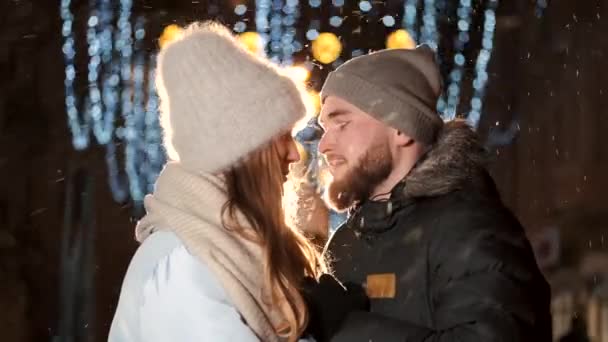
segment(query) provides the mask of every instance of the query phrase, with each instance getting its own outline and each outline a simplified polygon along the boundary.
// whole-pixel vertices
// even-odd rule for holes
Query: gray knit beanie
[[[393,49],[380,51],[354,58],[340,66],[334,71],[330,73],[321,91],[321,98],[323,102],[328,96],[338,96],[379,120],[392,127],[423,143],[432,144],[435,140],[443,125],[443,121],[437,112],[436,105],[442,89],[440,72],[434,57],[434,53],[426,44],[414,49]]]
[[[227,168],[280,133],[289,131],[296,122],[305,116],[307,109],[304,102],[304,92],[288,77],[268,61],[247,51],[227,28],[218,24],[208,23],[190,25],[177,39],[168,43],[158,54],[156,85],[160,100],[160,117],[164,135],[164,144],[170,159],[179,161],[184,168],[197,172],[216,173]]]

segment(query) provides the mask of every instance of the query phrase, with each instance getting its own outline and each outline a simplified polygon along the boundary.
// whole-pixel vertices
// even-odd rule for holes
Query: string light
[[[108,181],[114,200],[123,203],[129,196],[140,207],[144,194],[150,192],[165,160],[165,155],[162,145],[162,136],[158,119],[158,100],[154,87],[155,55],[148,56],[143,47],[145,20],[141,17],[137,18],[133,33],[130,22],[131,18],[132,0],[121,0],[117,24],[117,32],[114,32],[113,19],[113,8],[110,0],[91,0],[89,5],[91,12],[86,24],[86,34],[89,60],[87,77],[88,81],[88,91],[83,100],[84,106],[81,114],[78,110],[78,102],[74,90],[74,82],[76,74],[74,60],[76,52],[72,29],[73,23],[73,16],[70,10],[71,0],[61,0],[61,16],[63,20],[62,33],[64,40],[63,50],[66,67],[65,87],[66,91],[66,105],[69,126],[72,132],[74,147],[79,150],[86,149],[89,144],[91,127],[99,144],[106,147],[106,163],[108,170]],[[124,145],[126,175],[120,171],[116,153],[116,143],[113,138],[123,139]],[[125,126],[114,129],[114,121],[119,105]],[[150,61],[146,73],[147,57]]]
[[[406,0],[404,4],[404,13],[402,21],[402,27],[407,31],[414,41],[418,40],[416,28],[417,18],[417,8],[419,0]]]
[[[421,43],[428,44],[432,49],[436,51],[438,46],[437,42],[438,40],[437,28],[436,19],[436,11],[435,0],[424,0],[424,5],[423,24],[421,38]]]
[[[116,29],[113,25],[114,16],[112,0],[90,0],[91,11],[86,28],[88,52],[87,94],[79,101],[74,90],[76,72],[74,61],[76,55],[73,28],[74,19],[70,10],[71,0],[61,0],[63,48],[65,64],[65,100],[68,120],[74,147],[79,150],[86,149],[90,143],[91,131],[99,144],[106,146],[106,160],[110,177],[109,181],[115,201],[123,201],[129,194],[135,202],[141,202],[145,193],[152,191],[153,184],[165,160],[158,118],[158,100],[154,89],[155,55],[147,55],[141,48],[145,34],[143,18],[138,18],[132,31],[130,19],[133,0],[120,0]],[[256,0],[255,17],[256,29],[263,44],[262,54],[267,51],[274,62],[290,66],[293,62],[293,54],[303,47],[297,40],[295,26],[300,14],[300,0]],[[472,9],[471,0],[460,0],[458,12],[458,35],[454,42],[454,67],[450,74],[446,95],[438,104],[445,112],[446,119],[454,119],[459,104],[465,64],[464,49],[470,38]],[[481,112],[488,78],[487,67],[492,53],[498,0],[489,0],[484,15],[482,46],[475,64],[474,92],[468,119],[473,126],[477,126]],[[421,25],[417,21],[419,0],[405,0],[402,26],[413,40],[425,43],[437,50],[439,36],[437,26],[437,4],[435,0],[425,0]],[[342,47],[336,36],[327,32],[320,35],[320,21],[312,19],[305,36],[313,42],[314,52],[323,63],[336,63]],[[329,24],[333,27],[340,27],[345,21],[340,12],[345,0],[332,0]],[[248,11],[247,5],[239,4],[233,9],[238,18],[234,26],[236,32],[247,33],[247,24],[243,17]],[[116,148],[115,137],[124,140],[126,178],[121,175],[115,153]],[[371,1],[358,1],[359,9],[363,12],[373,11]],[[385,15],[381,20],[386,27],[396,26],[395,16]],[[114,129],[115,118],[119,109],[126,125]],[[537,0],[537,15],[547,7],[547,0]],[[307,0],[311,8],[318,8],[323,4],[318,0]],[[362,54],[363,50],[353,50],[352,57]],[[418,35],[417,25],[421,26]]]
[[[86,101],[86,107],[84,110],[90,113],[93,121],[101,120],[102,115],[101,106],[101,96],[98,85],[98,78],[101,61],[100,52],[100,41],[97,35],[97,27],[99,23],[98,13],[96,9],[92,9],[87,24],[87,37],[89,61],[88,68],[88,90],[89,88],[88,97]],[[92,0],[89,4],[94,5],[96,1]]]
[[[93,61],[101,61],[103,69],[101,95],[101,99],[96,98],[92,111],[93,123],[93,132],[99,144],[104,145],[108,143],[112,138],[114,130],[114,120],[117,108],[118,98],[116,94],[116,89],[118,82],[117,68],[113,64],[112,36],[113,30],[112,22],[113,20],[113,14],[111,0],[102,0],[99,5],[99,10],[97,14],[98,20],[98,29],[95,35],[95,42],[99,50]],[[96,95],[99,95],[99,88],[95,79],[95,89]],[[96,76],[99,76],[100,64],[96,65]]]
[[[319,34],[318,30],[314,28],[310,28],[306,33],[306,37],[308,40],[313,41],[317,39],[319,35]]]
[[[142,157],[142,151],[145,147],[142,143],[142,136],[144,129],[143,125],[145,116],[144,106],[144,70],[145,58],[141,50],[143,38],[145,37],[144,22],[143,17],[137,17],[135,25],[135,34],[134,49],[130,51],[132,56],[135,51],[134,63],[132,69],[132,88],[128,87],[123,87],[123,96],[125,91],[132,97],[127,105],[132,110],[123,111],[123,116],[125,124],[125,168],[129,181],[130,194],[133,201],[138,202],[142,201],[145,194],[139,170]]]
[[[165,162],[165,152],[162,143],[162,134],[159,119],[159,113],[158,108],[159,102],[154,83],[156,70],[156,54],[151,54],[149,58],[148,67],[148,97],[146,107],[145,117],[144,142],[146,158],[142,167],[142,173],[146,176],[147,192],[149,193],[154,190],[154,184]]]
[[[262,55],[265,55],[267,44],[269,40],[269,36],[270,26],[269,17],[271,6],[271,0],[256,0],[256,12],[255,16],[256,28],[260,38],[262,47],[261,51],[260,51]]]
[[[343,17],[344,7],[343,9],[344,4],[344,0],[336,0],[332,1],[332,5],[330,8],[330,15],[329,22],[330,26],[337,29],[337,28],[341,27],[344,22],[345,17]],[[338,67],[345,62],[340,58],[339,54],[338,57],[333,61],[332,66],[334,69]]]
[[[449,120],[453,120],[456,116],[457,109],[460,101],[461,82],[463,78],[464,67],[467,62],[463,53],[465,47],[469,40],[469,33],[471,25],[471,19],[472,7],[471,0],[461,0],[457,11],[458,19],[457,25],[458,27],[458,34],[455,40],[454,47],[455,53],[453,59],[454,66],[449,76],[450,82],[447,91],[447,103],[444,108],[445,101],[440,101],[438,105],[438,111],[444,113],[444,119]]]
[[[310,7],[314,8],[318,8],[320,7],[322,3],[321,0],[309,0],[309,3]]]
[[[387,27],[392,27],[394,26],[396,22],[394,17],[390,15],[385,15],[382,19],[383,24]]]
[[[363,12],[368,12],[372,10],[372,5],[369,1],[365,0],[359,2],[359,9]]]
[[[288,66],[293,64],[293,54],[303,47],[300,43],[296,44],[296,30],[295,26],[300,14],[299,4],[299,0],[287,0],[283,9],[284,15],[283,22],[284,28],[283,35],[281,39],[282,45],[282,65]]]
[[[234,13],[239,17],[237,22],[234,25],[233,30],[238,33],[242,33],[246,31],[247,27],[243,17],[246,14],[247,10],[247,6],[244,4],[237,4],[234,9]]]
[[[283,35],[282,28],[282,6],[283,8],[282,0],[273,0],[271,4],[270,21],[270,34],[269,57],[272,62],[279,64],[281,60],[282,44],[281,40]]]
[[[63,52],[66,65],[65,93],[66,109],[68,116],[68,123],[72,133],[74,147],[78,150],[86,149],[90,141],[90,130],[92,125],[94,134],[98,142],[103,145],[109,142],[112,136],[117,101],[112,91],[112,87],[117,85],[118,81],[117,77],[113,77],[112,70],[112,14],[110,0],[102,0],[97,8],[95,7],[96,1],[90,1],[91,11],[87,24],[87,41],[89,61],[88,66],[88,92],[84,100],[83,111],[78,110],[78,100],[74,88],[74,84],[76,72],[74,64],[75,50],[72,28],[73,22],[73,16],[70,10],[71,0],[61,0],[61,16],[63,20],[62,34],[64,38]],[[102,84],[102,90],[98,87],[102,64],[111,66],[104,67],[104,72]]]
[[[340,27],[343,21],[343,18],[339,16],[335,15],[329,19],[329,22],[332,27]]]
[[[313,41],[317,39],[320,33],[319,34],[320,26],[320,21],[317,19],[310,19],[309,22],[307,30],[305,34],[306,39],[309,41]],[[309,0],[309,6],[312,8],[318,8],[320,5],[320,1],[318,5],[313,0]]]
[[[487,71],[487,67],[491,57],[493,46],[493,42],[496,25],[496,17],[495,12],[498,6],[498,0],[489,0],[484,15],[484,30],[482,38],[482,48],[479,53],[475,66],[476,76],[473,82],[474,93],[471,102],[471,110],[467,118],[470,125],[477,128],[481,114],[486,85],[489,79]]]
[[[535,14],[538,18],[542,17],[542,16],[548,5],[548,4],[547,0],[536,0],[536,3]]]
[[[91,118],[88,109],[79,114],[77,97],[74,90],[74,82],[76,74],[74,59],[76,53],[74,47],[74,41],[72,28],[73,24],[73,15],[70,9],[71,0],[61,0],[60,12],[63,22],[62,31],[62,35],[64,39],[64,43],[62,49],[64,55],[65,65],[65,79],[64,83],[65,89],[65,101],[68,120],[68,124],[72,133],[72,142],[75,149],[82,150],[88,147],[89,141],[89,134]]]

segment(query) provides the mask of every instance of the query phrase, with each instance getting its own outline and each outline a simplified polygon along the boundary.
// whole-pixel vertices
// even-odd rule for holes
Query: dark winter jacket
[[[501,202],[494,183],[484,168],[483,150],[478,143],[475,133],[462,123],[447,123],[437,143],[426,156],[392,192],[391,199],[383,202],[368,201],[353,210],[349,219],[332,237],[326,248],[337,278],[344,282],[366,283],[367,275],[396,274],[396,290],[393,298],[371,298],[371,312],[354,312],[349,315],[332,341],[364,342],[423,341],[509,342],[522,341],[551,342],[550,288],[537,267],[531,247],[518,220]]]

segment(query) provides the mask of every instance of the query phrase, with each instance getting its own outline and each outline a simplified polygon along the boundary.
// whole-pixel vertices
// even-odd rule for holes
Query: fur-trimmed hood
[[[404,194],[408,197],[431,197],[441,195],[473,185],[476,189],[486,192],[489,180],[486,169],[488,154],[479,141],[477,134],[462,120],[454,120],[445,124],[436,142],[405,178]]]
[[[449,122],[445,124],[436,142],[410,172],[402,182],[398,183],[392,191],[391,198],[387,200],[369,200],[351,209],[349,222],[357,231],[379,233],[389,230],[399,222],[397,212],[415,210],[411,204],[416,203],[417,199],[428,198],[446,195],[455,191],[464,190],[471,193],[466,195],[479,196],[493,200],[500,199],[495,185],[486,169],[488,154],[480,143],[477,135],[463,120]]]

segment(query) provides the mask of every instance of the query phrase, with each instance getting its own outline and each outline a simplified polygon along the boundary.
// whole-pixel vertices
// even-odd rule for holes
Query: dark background
[[[114,201],[108,188],[104,149],[95,145],[84,151],[73,150],[64,103],[64,68],[59,1],[0,0],[0,222],[0,332],[2,341],[69,341],[56,337],[64,331],[79,330],[73,341],[102,341],[106,338],[124,273],[136,245],[132,235],[137,208],[128,201],[119,204]],[[490,79],[479,131],[496,157],[492,170],[504,199],[522,221],[536,247],[538,259],[553,287],[556,338],[568,330],[571,316],[581,316],[587,322],[592,336],[607,334],[608,310],[603,313],[605,290],[604,275],[608,270],[606,247],[608,235],[608,149],[605,142],[608,129],[607,97],[608,65],[608,1],[580,0],[553,0],[539,17],[536,12],[536,2],[528,0],[502,1],[497,12],[497,25],[493,54],[489,66]],[[66,314],[66,298],[61,298],[60,289],[67,279],[60,262],[67,198],[66,181],[72,179],[77,193],[84,192],[92,198],[89,219],[83,222],[91,233],[89,263],[72,277],[88,275],[92,281],[83,285],[87,290],[74,300],[76,313]],[[402,1],[374,2],[375,12],[364,16],[356,14],[357,1],[346,1],[343,15],[348,17],[340,29],[331,28],[327,23],[332,7],[324,1],[321,9],[310,9],[303,0],[302,17],[297,26],[301,42],[310,20],[315,19],[321,23],[320,31],[333,31],[341,38],[345,48],[341,60],[348,60],[353,49],[382,49],[388,29],[379,20],[385,13],[402,14]],[[150,0],[134,2],[134,13],[144,13],[148,20],[146,46],[149,51],[157,50],[156,39],[167,24],[214,18],[232,26],[236,19],[233,9],[237,1]],[[457,2],[446,1],[445,15],[440,18],[440,56],[450,56],[455,29],[454,12]],[[473,1],[475,7],[473,41],[479,41],[484,1]],[[86,20],[88,1],[74,1],[72,7],[79,28]],[[318,89],[331,66],[318,66],[313,70],[311,86]],[[479,42],[470,44],[465,52],[469,71],[480,48]],[[87,209],[74,204],[72,216],[77,221]],[[249,30],[255,30],[253,4],[249,1]],[[311,53],[306,49],[296,55],[296,62],[304,62]],[[78,169],[90,176],[90,189],[84,179],[71,171]],[[446,57],[442,70],[447,75],[452,57]],[[86,59],[79,58],[76,65],[86,71]],[[66,317],[75,317],[76,326],[65,325]],[[468,101],[461,101],[465,113]]]

